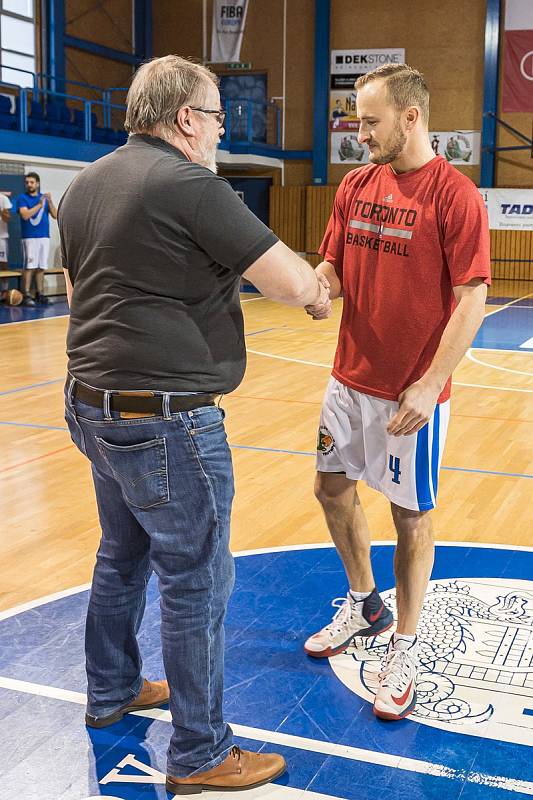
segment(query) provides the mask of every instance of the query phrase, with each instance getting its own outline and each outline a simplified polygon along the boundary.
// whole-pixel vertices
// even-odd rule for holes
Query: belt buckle
[[[156,417],[156,412],[124,411],[118,411],[119,415],[121,419],[138,419],[152,417]],[[139,391],[119,391],[114,393],[115,396],[122,397],[155,397],[155,392],[148,390],[143,390]]]
[[[145,391],[120,391],[112,393],[118,396],[129,397],[155,397],[155,392],[147,390]]]
[[[121,419],[134,419],[152,417],[156,416],[156,412],[133,412],[121,411],[118,412]]]

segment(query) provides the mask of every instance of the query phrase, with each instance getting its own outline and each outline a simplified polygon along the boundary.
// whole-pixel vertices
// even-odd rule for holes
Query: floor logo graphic
[[[302,648],[305,639],[331,619],[331,597],[345,588],[346,576],[339,556],[331,545],[290,546],[236,554],[236,587],[226,617],[224,717],[232,724],[237,743],[245,749],[282,752],[289,770],[276,784],[253,792],[255,800],[332,800],[376,800],[376,786],[402,787],[390,797],[422,798],[499,800],[533,795],[533,583],[533,548],[496,547],[469,543],[437,544],[432,581],[428,588],[420,624],[421,658],[417,707],[409,719],[391,724],[377,720],[371,710],[380,662],[391,634],[357,642],[357,646],[331,660],[307,658]],[[0,612],[0,767],[2,800],[97,800],[168,800],[165,785],[167,751],[172,730],[170,712],[162,708],[129,714],[108,729],[87,729],[82,722],[85,703],[84,622],[90,593],[86,585]],[[148,584],[145,613],[139,636],[145,675],[152,679],[162,677],[160,596],[155,575]],[[372,546],[372,567],[385,606],[395,612],[393,542]]]
[[[416,709],[410,719],[421,723],[468,734],[522,744],[531,744],[531,713],[533,709],[533,591],[531,582],[517,580],[466,578],[430,582],[419,625],[419,641],[420,667],[417,690],[418,698]],[[377,685],[377,677],[389,636],[381,636],[368,640],[356,639],[356,646],[329,660],[334,671],[346,686],[367,700],[373,700]],[[395,612],[395,592],[391,591],[381,593],[385,603]]]

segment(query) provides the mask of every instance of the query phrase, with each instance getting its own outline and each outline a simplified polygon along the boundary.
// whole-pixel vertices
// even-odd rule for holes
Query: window
[[[3,11],[10,12],[22,16],[33,19],[34,14],[33,7],[33,0],[3,0],[2,5]]]
[[[229,139],[233,141],[241,141],[250,140],[260,142],[267,142],[267,73],[232,73],[220,75],[220,92],[223,104],[229,113]]]
[[[36,37],[33,0],[0,0],[0,78],[2,82],[32,87],[34,82],[33,75],[36,70],[35,54],[36,50]]]

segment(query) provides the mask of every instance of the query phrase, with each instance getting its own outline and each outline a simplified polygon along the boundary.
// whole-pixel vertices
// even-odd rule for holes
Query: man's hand
[[[42,196],[48,200],[48,202],[52,202],[51,194],[48,192],[45,193],[44,192]]]
[[[329,296],[330,284],[324,275],[319,275],[318,280],[321,290],[319,302],[315,304],[305,306],[305,311],[315,320],[321,320],[330,317],[332,305]]]
[[[395,436],[411,435],[419,431],[430,419],[434,411],[440,392],[439,387],[429,383],[422,378],[405,389],[399,396],[399,409],[389,422],[387,429],[388,433]]]

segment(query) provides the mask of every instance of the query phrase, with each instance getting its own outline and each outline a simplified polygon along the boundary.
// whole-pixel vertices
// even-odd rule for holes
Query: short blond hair
[[[144,63],[136,72],[128,92],[126,102],[127,108],[124,126],[129,133],[155,133],[165,136],[171,136],[176,132],[175,123],[177,110],[187,104],[202,104],[209,81],[218,86],[218,77],[206,67],[176,55],[168,55]]]
[[[385,80],[388,94],[391,102],[397,111],[401,112],[412,106],[418,106],[421,111],[423,121],[427,125],[429,121],[429,90],[422,73],[406,64],[387,64],[373,71],[361,76],[355,83],[355,88],[358,90],[372,82],[379,79]]]

